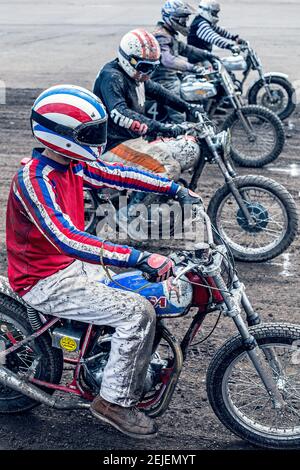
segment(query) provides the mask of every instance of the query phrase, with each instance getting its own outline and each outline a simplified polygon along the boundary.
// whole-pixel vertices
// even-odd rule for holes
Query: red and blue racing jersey
[[[149,173],[117,164],[110,164],[100,161],[90,164],[71,161],[69,165],[63,165],[44,156],[38,150],[34,150],[33,159],[18,171],[12,182],[8,202],[6,231],[7,235],[8,275],[11,286],[21,296],[27,292],[39,281],[67,267],[76,259],[100,265],[102,259],[106,265],[122,267],[134,267],[141,252],[131,247],[111,243],[84,232],[84,206],[83,187],[98,188],[105,186],[116,189],[129,189],[141,191],[164,193],[174,197],[179,186],[165,178]]]

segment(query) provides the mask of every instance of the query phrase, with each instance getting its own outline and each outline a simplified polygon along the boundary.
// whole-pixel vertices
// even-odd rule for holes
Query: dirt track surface
[[[22,157],[29,156],[33,144],[27,119],[33,101],[40,91],[35,88],[63,81],[71,81],[87,86],[91,84],[100,63],[110,58],[120,35],[132,26],[154,24],[161,1],[156,0],[151,2],[118,0],[98,2],[90,0],[84,3],[88,8],[83,11],[77,0],[65,2],[49,1],[42,12],[34,8],[37,2],[25,0],[26,6],[22,20],[13,14],[13,8],[18,8],[18,1],[1,1],[2,10],[1,17],[1,76],[12,89],[7,92],[7,104],[0,106],[0,274],[5,274],[6,268],[5,245],[5,208],[10,182]],[[87,412],[77,411],[63,413],[41,406],[25,416],[0,416],[0,449],[253,449],[249,445],[232,435],[215,417],[208,403],[205,388],[205,373],[212,355],[234,331],[230,319],[222,319],[213,336],[199,348],[195,348],[190,355],[168,412],[158,420],[160,435],[152,441],[135,441],[100,423]],[[248,1],[226,1],[224,24],[235,29],[240,26],[241,34],[257,41],[268,69],[272,66],[292,72],[292,78],[297,79],[297,64],[293,55],[300,43],[297,27],[297,1],[282,2],[278,0]],[[289,321],[299,323],[299,288],[300,242],[299,237],[289,251],[272,262],[259,265],[239,264],[239,273],[246,285],[250,297],[265,321]],[[295,170],[300,164],[300,114],[293,117],[295,127],[287,141],[284,153],[271,168],[250,172],[274,178],[285,185],[295,198],[300,209],[299,186],[299,175]],[[208,167],[200,182],[199,189],[207,202],[212,192],[222,181],[215,168]],[[172,330],[180,337],[188,319],[173,321]],[[213,315],[204,325],[204,334],[209,332],[216,319]],[[38,50],[43,46],[47,52],[43,58],[43,68],[39,67],[40,61]],[[63,4],[72,10],[72,16],[64,14]],[[287,49],[292,54],[289,60],[285,56]],[[132,14],[125,15],[127,5]],[[250,170],[241,170],[240,174],[247,174]],[[101,15],[95,15],[102,5]],[[94,50],[95,44],[99,44],[99,51]]]
[[[150,441],[134,441],[97,422],[88,412],[79,411],[67,412],[58,412],[42,406],[23,416],[0,416],[0,449],[195,449],[245,449],[251,447],[234,436],[222,426],[212,412],[207,400],[205,388],[205,371],[214,352],[235,332],[229,319],[223,319],[212,337],[199,348],[193,349],[181,377],[180,382],[168,412],[158,420],[160,427],[159,437]],[[272,262],[259,265],[239,264],[239,272],[256,307],[265,321],[284,321],[299,322],[299,290],[300,242],[299,237],[289,251]],[[12,90],[8,95],[8,106],[0,108],[0,232],[1,247],[0,256],[0,274],[5,274],[6,266],[4,236],[5,205],[11,179],[19,164],[21,158],[30,155],[30,149],[33,143],[26,119],[33,99],[38,94],[39,90]],[[300,117],[294,120],[296,127],[287,142],[285,152],[271,168],[262,170],[257,173],[274,178],[286,186],[296,199],[299,209],[299,176],[292,177],[294,165],[300,165],[299,145]],[[208,167],[200,182],[199,189],[207,202],[212,192],[222,181],[215,167]],[[179,338],[187,326],[188,318],[172,320],[172,330]],[[215,314],[204,323],[204,334],[209,332],[216,319]],[[242,169],[241,174],[250,173]]]

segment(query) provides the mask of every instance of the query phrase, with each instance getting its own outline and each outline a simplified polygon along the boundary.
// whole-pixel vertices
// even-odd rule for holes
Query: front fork
[[[262,79],[263,85],[265,90],[269,100],[270,100],[270,103],[273,103],[275,100],[272,93],[270,83],[269,84],[265,76],[262,68],[259,68],[258,71],[261,81]]]
[[[224,163],[218,154],[217,150],[215,149],[212,141],[210,137],[207,137],[207,144],[211,151],[214,157],[215,162],[217,163],[225,178],[225,180],[229,187],[236,201],[244,216],[247,221],[249,227],[253,227],[257,224],[248,210],[247,203],[244,199],[235,183],[234,178],[236,177],[236,173],[229,163],[229,165]]]
[[[238,303],[227,289],[225,282],[220,274],[216,274],[212,276],[216,286],[221,291],[224,301],[224,307],[223,307],[225,315],[230,317],[234,322],[241,336],[244,346],[249,358],[262,381],[267,392],[273,402],[274,408],[279,409],[284,408],[284,401],[278,387],[270,366],[267,365],[266,360],[270,363],[279,365],[279,362],[274,351],[270,350],[266,354],[260,349],[256,340],[249,330],[240,313],[240,309]],[[248,316],[258,324],[260,320],[259,317],[254,311],[248,298],[243,292],[241,302],[247,314],[247,320]],[[234,280],[234,283],[238,288],[239,282],[237,275]]]

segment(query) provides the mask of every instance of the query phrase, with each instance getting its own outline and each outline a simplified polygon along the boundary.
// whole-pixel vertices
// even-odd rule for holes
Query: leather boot
[[[93,415],[104,422],[110,424],[123,433],[129,436],[140,439],[154,437],[157,435],[157,427],[154,421],[143,413],[136,407],[123,407],[109,402],[99,396],[94,399],[91,405],[90,410]]]

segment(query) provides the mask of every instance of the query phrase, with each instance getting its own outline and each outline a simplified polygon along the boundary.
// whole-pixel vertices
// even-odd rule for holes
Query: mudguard
[[[26,306],[26,304],[24,300],[14,292],[10,286],[9,282],[7,278],[3,276],[0,276],[0,295],[2,294],[8,297],[10,297],[12,298],[23,305]]]
[[[286,74],[279,72],[271,72],[263,74],[266,79],[267,78],[271,76],[276,76],[282,78],[283,78],[288,81],[289,80],[289,76]],[[257,79],[251,82],[248,88],[246,95],[247,99],[249,96],[250,92],[255,85],[260,82],[261,82],[261,78],[257,78]]]

